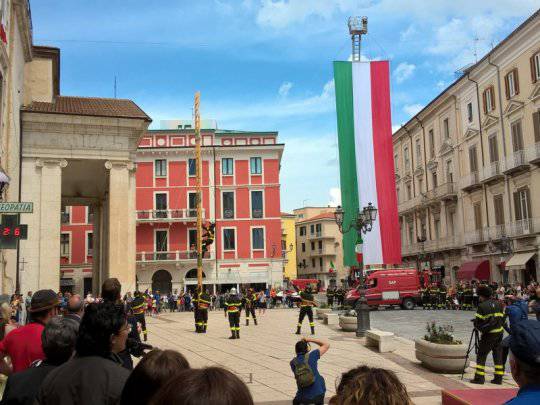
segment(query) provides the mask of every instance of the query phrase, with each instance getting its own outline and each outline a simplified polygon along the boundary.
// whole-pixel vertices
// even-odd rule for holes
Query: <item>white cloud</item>
[[[401,127],[403,125],[392,125],[392,134],[393,134],[398,131]]]
[[[406,62],[401,62],[396,68],[393,73],[396,79],[396,83],[401,83],[411,77],[416,69],[416,67],[414,64],[410,64]]]
[[[275,29],[281,29],[286,27],[295,23],[303,23],[310,17],[316,17],[328,20],[332,18],[335,13],[352,11],[363,4],[369,5],[369,0],[361,1],[359,5],[359,0],[311,0],[307,1],[291,0],[262,0],[260,9],[257,15],[256,20],[259,25]]]
[[[421,110],[422,110],[423,106],[419,104],[413,104],[409,105],[405,105],[403,108],[403,111],[411,117],[415,115]]]
[[[293,87],[293,84],[294,83],[286,81],[288,82],[283,82],[279,88],[278,92],[280,96],[285,97],[289,94],[290,89]]]
[[[409,40],[413,37],[414,37],[417,32],[417,31],[416,27],[412,24],[411,23],[405,30],[400,33],[400,41],[404,42]]]
[[[284,139],[285,147],[282,160],[281,181],[282,196],[286,205],[283,209],[290,210],[301,206],[304,199],[309,198],[310,204],[317,205],[324,205],[328,203],[329,191],[339,183],[339,166],[323,163],[337,156],[336,134],[325,134],[317,136],[308,135],[299,137],[290,137]],[[313,181],[306,181],[306,175],[317,183],[315,188]]]
[[[328,203],[329,206],[334,207],[341,205],[341,191],[339,187],[331,187],[329,191],[330,200]]]
[[[436,86],[438,90],[442,90],[446,88],[447,86],[446,82],[445,82],[442,80],[441,80],[436,83]]]

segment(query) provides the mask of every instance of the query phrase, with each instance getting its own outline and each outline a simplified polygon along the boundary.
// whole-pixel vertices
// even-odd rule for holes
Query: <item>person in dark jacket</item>
[[[516,324],[520,322],[528,319],[528,303],[525,301],[520,299],[515,296],[510,295],[505,297],[506,302],[506,306],[504,312],[504,321],[503,326],[507,333],[511,334],[513,329]],[[502,364],[505,365],[509,354],[508,347],[502,346]]]
[[[482,284],[476,289],[480,300],[474,321],[474,326],[481,334],[478,347],[475,376],[470,382],[476,384],[484,384],[485,380],[485,365],[488,354],[492,351],[494,362],[494,378],[491,383],[501,385],[504,373],[504,365],[502,362],[502,345],[504,314],[502,304],[497,300],[493,299],[491,288]]]
[[[130,372],[122,366],[118,353],[122,352],[125,348],[130,326],[127,321],[124,307],[110,302],[92,303],[87,306],[79,328],[79,333],[76,343],[76,354],[74,358],[50,372],[43,382],[37,398],[37,403],[41,405],[92,405],[97,404],[110,405],[117,404],[120,399],[122,390]]]
[[[67,303],[66,310],[64,317],[75,321],[80,324],[84,311],[84,304],[82,299],[80,295],[76,294],[70,297]]]
[[[43,381],[51,371],[71,358],[74,350],[79,324],[75,321],[61,317],[55,317],[48,322],[42,334],[42,346],[45,356],[45,360],[40,360],[36,361],[26,370],[11,375],[8,379],[0,405],[33,405],[36,397]]]

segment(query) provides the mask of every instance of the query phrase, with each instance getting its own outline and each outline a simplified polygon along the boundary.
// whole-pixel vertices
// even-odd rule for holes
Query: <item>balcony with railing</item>
[[[187,251],[164,251],[142,252],[136,252],[136,263],[151,262],[183,262],[191,261],[196,262],[197,258],[197,252],[191,250]],[[213,259],[214,253],[212,252],[205,252],[204,255],[203,260]]]
[[[321,231],[316,231],[312,233],[309,233],[309,239],[335,239],[335,235],[330,234],[326,234]]]
[[[482,169],[480,173],[480,181],[483,183],[489,183],[504,179],[503,168],[504,170],[504,162],[497,161],[489,164]]]
[[[533,234],[540,233],[540,218],[529,218],[511,222],[512,223],[506,224],[507,236],[512,237],[517,237],[533,235]]]
[[[485,232],[487,232],[487,235],[488,239],[494,240],[498,240],[502,238],[503,236],[507,236],[507,225],[505,224],[500,224],[498,225],[494,225],[487,228],[486,228]]]
[[[485,243],[489,241],[489,236],[487,230],[487,228],[482,228],[484,229],[479,229],[471,231],[465,233],[464,238],[464,240],[465,244],[470,245]]]
[[[319,248],[312,251],[311,256],[334,256],[336,255],[336,251],[334,248],[326,247],[322,247],[324,248]]]
[[[454,182],[447,182],[433,189],[426,192],[426,197],[429,201],[448,200],[457,198],[457,191]]]
[[[529,167],[527,155],[529,151],[523,150],[519,150],[507,156],[505,160],[505,164],[504,171],[505,174],[513,174],[521,172],[528,169]]]
[[[529,162],[532,164],[539,165],[540,167],[540,142],[538,142],[533,146],[535,147],[530,148],[529,157]]]
[[[404,201],[399,204],[398,205],[398,212],[401,214],[412,210],[421,203],[421,196],[417,196],[405,201]]]
[[[479,180],[479,173],[478,171],[474,171],[462,177],[461,184],[462,191],[463,190],[468,192],[481,187],[481,184]]]
[[[402,244],[402,255],[406,256],[419,254],[423,252],[427,253],[448,250],[461,248],[463,246],[461,237],[457,236],[450,236],[442,238],[435,240],[428,240],[422,243]]]
[[[136,211],[136,216],[137,222],[192,222],[196,221],[197,217],[197,209],[166,209],[164,210],[140,210]],[[203,218],[205,218],[205,211],[203,208],[202,213]]]

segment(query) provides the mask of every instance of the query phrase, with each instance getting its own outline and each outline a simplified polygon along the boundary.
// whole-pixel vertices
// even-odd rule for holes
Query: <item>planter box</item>
[[[357,330],[357,319],[356,317],[344,316],[340,315],[339,318],[339,324],[340,328],[344,331],[351,332],[353,332]]]
[[[317,319],[321,320],[325,317],[322,316],[325,314],[331,313],[332,311],[332,309],[328,308],[316,308],[316,311],[315,309]]]
[[[457,345],[439,344],[429,342],[423,339],[415,339],[415,350],[416,358],[428,369],[436,372],[452,374],[458,374],[462,372],[463,368],[469,366],[469,359],[467,359],[467,364],[465,364],[465,360],[467,351],[467,346],[462,344]]]

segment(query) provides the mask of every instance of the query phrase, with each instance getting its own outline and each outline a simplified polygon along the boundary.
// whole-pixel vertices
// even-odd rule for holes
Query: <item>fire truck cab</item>
[[[420,300],[420,289],[421,291],[420,279],[417,270],[413,268],[394,268],[392,269],[368,270],[365,279],[365,293],[368,305],[375,308],[382,305],[399,305],[404,309],[410,310],[414,308]],[[360,286],[349,291],[346,297],[346,303],[354,307],[360,295]]]

